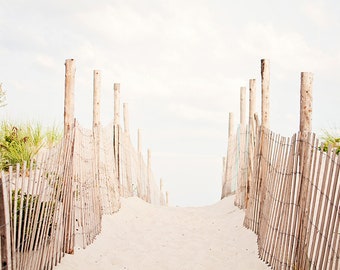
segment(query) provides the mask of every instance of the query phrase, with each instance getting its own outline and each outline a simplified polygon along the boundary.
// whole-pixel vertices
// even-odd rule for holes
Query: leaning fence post
[[[1,269],[6,270],[12,270],[11,245],[10,222],[10,217],[9,194],[9,184],[7,181],[3,171],[1,172],[0,193],[0,237],[1,249],[0,253],[1,263]]]

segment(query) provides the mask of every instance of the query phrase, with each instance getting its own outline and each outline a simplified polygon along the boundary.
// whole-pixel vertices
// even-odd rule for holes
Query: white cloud
[[[60,63],[56,63],[55,59],[49,55],[43,54],[38,54],[36,57],[36,61],[38,65],[39,65],[43,68],[51,69],[55,69],[58,65]]]
[[[98,9],[90,11],[82,12],[77,14],[76,18],[78,22],[82,26],[87,30],[94,32],[98,34],[106,39],[113,40],[117,39],[118,42],[122,40],[129,39],[138,39],[145,34],[145,30],[149,29],[143,27],[142,21],[139,14],[134,13],[131,9],[125,8],[122,10],[119,8],[114,8],[110,6],[105,6]]]
[[[172,114],[180,119],[192,121],[208,122],[212,122],[223,123],[225,120],[224,114],[222,114],[211,109],[202,109],[195,107],[191,106],[188,104],[170,104],[169,109]]]
[[[334,14],[334,11],[332,7],[327,5],[324,1],[308,1],[303,4],[303,11],[304,11],[306,15],[316,27],[321,28],[334,27],[334,25],[339,26],[339,19],[338,14]]]
[[[306,39],[301,33],[293,31],[285,32],[279,32],[272,24],[263,24],[255,22],[251,22],[246,26],[241,43],[242,48],[249,53],[253,55],[260,55],[274,62],[286,71],[300,72],[305,71],[318,72],[330,67],[328,66],[332,61],[332,56],[328,55],[323,51],[317,48],[310,46]]]

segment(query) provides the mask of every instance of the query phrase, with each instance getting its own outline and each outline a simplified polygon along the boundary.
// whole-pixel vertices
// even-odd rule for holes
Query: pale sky
[[[171,205],[194,206],[210,204],[219,200],[221,191],[222,157],[226,155],[229,111],[235,114],[235,123],[239,122],[239,100],[240,86],[249,86],[249,79],[257,79],[257,110],[260,114],[260,59],[270,59],[271,89],[270,98],[271,106],[270,125],[272,130],[285,136],[289,136],[298,131],[300,73],[306,71],[314,73],[313,106],[313,131],[320,135],[324,129],[331,130],[339,128],[340,80],[340,1],[290,0],[283,1],[173,0],[96,0],[50,1],[0,0],[0,82],[7,93],[7,106],[0,109],[1,118],[16,122],[35,121],[47,126],[63,125],[64,63],[67,58],[75,58],[76,66],[75,115],[82,126],[91,128],[92,118],[93,69],[102,70],[102,93],[101,122],[106,125],[113,117],[113,82],[121,83],[121,100],[129,104],[130,128],[135,140],[138,127],[142,129],[143,152],[150,148],[152,152],[152,163],[155,176],[164,180],[164,188],[169,191]]]

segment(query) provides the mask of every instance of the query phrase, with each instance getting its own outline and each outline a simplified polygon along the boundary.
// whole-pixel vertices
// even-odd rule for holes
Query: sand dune
[[[244,212],[233,205],[233,197],[228,197],[213,205],[194,208],[164,207],[151,205],[137,198],[122,199],[122,207],[119,212],[111,216],[104,216],[102,232],[97,238],[94,243],[85,249],[77,248],[74,255],[66,255],[55,269],[60,270],[72,269],[119,270],[125,269],[130,270],[199,270],[246,269],[268,269],[265,263],[258,259],[257,252],[256,235],[242,226]]]

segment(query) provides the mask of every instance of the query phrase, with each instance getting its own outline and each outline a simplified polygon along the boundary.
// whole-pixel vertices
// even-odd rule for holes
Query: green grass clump
[[[1,122],[0,135],[0,170],[8,170],[10,166],[15,166],[18,162],[21,166],[25,161],[29,168],[31,162],[42,147],[51,147],[61,139],[61,134],[56,128],[48,129],[45,133],[40,124],[23,124],[15,125],[5,121]]]
[[[327,152],[329,148],[335,149],[337,155],[338,154],[340,153],[340,136],[336,135],[338,134],[333,134],[328,131],[324,131],[324,135],[321,137],[322,147],[320,145],[319,149],[325,151],[323,152]]]

